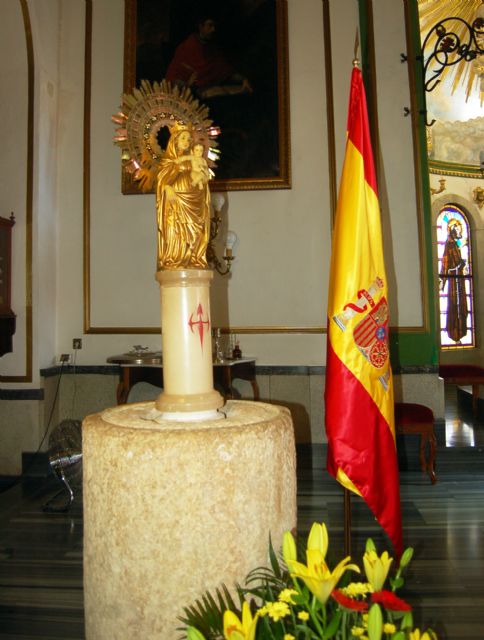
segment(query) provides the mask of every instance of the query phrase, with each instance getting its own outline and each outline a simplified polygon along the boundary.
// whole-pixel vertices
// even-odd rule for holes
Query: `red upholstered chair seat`
[[[421,404],[409,403],[395,403],[395,425],[397,434],[420,434],[420,460],[422,471],[427,472],[433,485],[437,480],[434,468],[436,448],[436,439],[434,429],[434,415],[431,409]]]
[[[431,409],[421,404],[405,403],[395,403],[395,420],[397,424],[402,425],[423,422],[431,422],[433,425],[434,419],[434,415]]]

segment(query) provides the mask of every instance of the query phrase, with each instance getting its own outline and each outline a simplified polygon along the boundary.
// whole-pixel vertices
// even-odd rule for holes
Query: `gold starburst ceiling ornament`
[[[447,75],[452,72],[452,93],[461,85],[465,86],[466,101],[474,90],[480,91],[481,105],[484,100],[484,0],[454,0],[450,1],[434,0],[418,0],[421,37],[426,75],[426,87],[429,92]],[[473,28],[472,32],[465,23]]]
[[[208,108],[195,99],[190,90],[173,86],[167,80],[151,83],[143,79],[139,88],[134,88],[132,93],[124,94],[120,110],[110,118],[117,127],[113,139],[114,143],[122,148],[123,168],[137,180],[142,191],[146,192],[152,190],[160,165],[160,161],[164,153],[158,138],[161,128],[166,127],[171,131],[175,126],[190,125],[193,143],[200,143],[204,145],[207,155],[207,162],[212,172],[219,154],[216,139],[220,131],[208,117]]]

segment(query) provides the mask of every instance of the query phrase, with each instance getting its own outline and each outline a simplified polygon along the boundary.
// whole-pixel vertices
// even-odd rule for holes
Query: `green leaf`
[[[275,577],[280,580],[282,577],[282,571],[278,560],[272,544],[271,536],[269,534],[269,557],[271,566]]]
[[[413,627],[413,616],[411,612],[405,612],[405,613],[402,619],[402,621],[400,627],[403,630],[408,629],[412,629]]]
[[[404,579],[400,577],[396,578],[390,578],[390,584],[392,588],[394,591],[402,587],[404,583]]]
[[[406,612],[400,611],[391,611],[391,617],[393,621],[397,621],[403,618]]]
[[[301,594],[296,594],[298,595],[293,594],[291,597],[292,601],[297,605],[302,605],[306,603],[308,599],[308,598]]]
[[[330,621],[323,633],[323,638],[326,639],[332,638],[338,630],[341,620],[342,614],[341,610],[338,610]]]
[[[218,588],[216,591],[218,599],[219,606],[219,610],[223,612],[228,609],[235,612],[239,609],[235,604],[233,600],[232,596],[225,584],[223,584],[222,587],[223,594]]]
[[[192,627],[188,627],[187,630],[186,636],[187,640],[206,640],[204,635],[197,630],[196,628]]]
[[[215,589],[215,596],[219,602],[208,592],[204,594],[191,605],[183,608],[184,614],[178,618],[182,623],[189,627],[193,627],[203,634],[207,640],[211,640],[223,637],[223,615],[226,609],[230,609],[240,616],[241,607],[236,606],[230,593],[226,586],[222,584],[221,589]],[[240,588],[236,589],[241,599]]]

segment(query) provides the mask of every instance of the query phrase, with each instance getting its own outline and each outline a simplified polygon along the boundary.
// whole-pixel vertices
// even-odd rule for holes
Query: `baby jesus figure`
[[[204,145],[200,143],[194,143],[192,150],[193,155],[185,156],[184,160],[190,160],[192,168],[190,175],[193,186],[201,190],[203,189],[205,184],[207,184],[210,178],[208,164],[203,156],[204,152]]]

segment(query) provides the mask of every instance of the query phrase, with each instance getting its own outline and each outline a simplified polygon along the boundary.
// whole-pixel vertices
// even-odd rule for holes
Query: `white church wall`
[[[127,350],[136,342],[158,350],[161,338],[142,329],[159,325],[158,289],[154,279],[154,196],[123,196],[120,192],[119,150],[112,145],[113,127],[109,119],[121,100],[124,2],[101,0],[93,1],[90,194],[91,226],[88,235],[91,306],[87,313],[90,325],[101,332],[110,326],[120,333],[83,335],[83,229],[82,174],[84,75],[84,4],[61,1],[57,4],[42,3],[43,11],[32,12],[46,34],[50,5],[54,24],[60,19],[55,9],[61,6],[61,35],[59,62],[58,130],[45,129],[39,159],[44,164],[53,165],[52,136],[57,135],[58,250],[56,326],[56,343],[53,349],[49,338],[40,352],[39,366],[50,366],[62,352],[72,352],[72,337],[83,337],[83,350],[77,354],[79,364],[102,364],[109,355]],[[226,212],[229,227],[240,236],[232,276],[214,283],[213,323],[242,328],[244,352],[260,356],[262,364],[321,365],[325,359],[324,333],[332,213],[330,199],[322,9],[319,0],[289,1],[289,64],[293,184],[290,190],[228,192]],[[405,161],[395,168],[392,149],[385,150],[400,113],[389,107],[388,95],[398,90],[403,102],[409,89],[404,71],[393,79],[385,67],[377,67],[384,175],[392,226],[388,272],[395,272],[399,326],[418,326],[421,316],[419,284],[419,256],[413,237],[416,230],[414,196],[404,202],[400,185],[412,186],[413,170],[410,160],[410,133],[405,137]],[[339,176],[344,150],[344,133],[354,36],[358,17],[354,1],[330,2],[335,119],[336,168]],[[52,232],[51,201],[54,180],[44,168],[37,195],[46,221],[38,240],[51,249]],[[402,16],[388,16],[378,2],[375,6],[377,47],[386,47],[386,39],[403,38]],[[43,62],[39,96],[54,117],[57,85]],[[52,263],[46,261],[39,285],[53,287]],[[40,307],[41,319],[40,334],[48,333],[49,313]],[[140,333],[123,334],[123,327],[140,327]],[[272,327],[286,329],[292,333],[267,333]],[[52,181],[47,196],[42,191],[47,180]],[[393,28],[380,30],[380,19]],[[54,302],[49,294],[44,309]],[[398,59],[393,67],[405,69]]]
[[[90,259],[90,276],[87,285],[92,304],[84,315],[84,211],[83,207],[84,47],[85,2],[38,0],[29,2],[34,34],[38,86],[36,90],[36,161],[34,246],[34,380],[31,384],[3,383],[4,388],[45,387],[45,399],[1,400],[0,415],[10,426],[8,441],[15,449],[15,460],[6,472],[18,472],[22,451],[36,448],[54,396],[56,377],[39,376],[39,369],[52,366],[61,353],[72,353],[72,338],[82,337],[82,350],[76,353],[76,365],[104,365],[108,356],[130,350],[135,343],[157,351],[162,344],[160,335],[142,332],[144,327],[159,326],[159,290],[154,278],[155,256],[155,196],[122,196],[120,186],[120,153],[112,143],[114,128],[109,119],[119,106],[122,89],[124,0],[93,0],[89,205],[91,226],[85,231]],[[317,371],[288,375],[270,370],[259,375],[262,398],[292,406],[300,420],[296,425],[299,441],[323,442],[323,391],[324,379],[326,307],[332,214],[328,144],[324,38],[321,0],[288,0],[292,189],[228,192],[224,226],[234,230],[239,238],[231,278],[216,277],[213,287],[213,323],[237,328],[243,354],[256,356],[258,366],[314,367]],[[383,192],[382,205],[387,244],[387,264],[395,307],[391,320],[403,327],[421,324],[420,275],[410,124],[400,113],[408,97],[407,69],[398,56],[404,43],[404,20],[401,11],[390,12],[383,0],[374,1],[377,59],[377,81]],[[26,171],[25,154],[19,152],[11,166],[0,156],[0,215],[16,212],[14,310],[19,314],[15,351],[0,360],[0,371],[17,374],[24,365],[27,341],[22,307],[25,303],[25,184],[16,177]],[[330,0],[336,173],[339,180],[344,153],[349,86],[359,5],[353,0]],[[6,54],[0,57],[0,74],[11,84],[11,121],[1,120],[4,148],[14,135],[18,149],[26,146],[26,128],[13,126],[26,121],[26,86],[11,79],[9,70],[18,66],[18,78],[26,78],[25,50],[17,47],[15,60],[7,55],[12,30],[26,39],[18,13],[13,13],[14,28],[4,19],[0,44]],[[68,418],[74,393],[76,417],[115,402],[116,375],[100,378],[94,373],[63,381],[64,393],[54,419]],[[83,333],[85,320],[95,332]],[[99,392],[90,397],[93,383]]]
[[[158,350],[162,339],[155,335],[143,333],[143,328],[160,325],[158,291],[154,276],[155,236],[153,195],[123,196],[120,191],[119,151],[111,142],[114,128],[109,119],[120,103],[122,77],[124,2],[93,1],[91,104],[90,230],[88,236],[90,255],[90,278],[88,284],[92,302],[88,314],[90,326],[100,331],[112,327],[121,334],[83,335],[83,302],[72,295],[82,291],[82,193],[83,52],[84,8],[81,3],[62,3],[62,34],[59,159],[59,253],[57,315],[59,320],[56,352],[71,352],[73,337],[84,337],[83,350],[76,355],[80,364],[102,364],[109,355],[127,350],[136,342]],[[214,288],[213,324],[242,328],[244,351],[258,356],[262,364],[323,364],[325,357],[324,334],[331,227],[331,213],[326,113],[322,7],[317,0],[298,2],[289,1],[289,65],[293,180],[291,190],[228,192],[225,222],[239,237],[232,277],[223,279],[217,276]],[[330,3],[331,26],[338,31],[332,38],[336,163],[339,175],[344,151],[344,135],[354,35],[358,16],[354,1]],[[402,268],[407,275],[409,263],[416,272],[398,282],[398,295],[416,297],[411,304],[397,303],[399,323],[403,325],[418,326],[421,315],[419,293],[413,285],[419,281],[419,262],[412,236],[415,226],[415,211],[399,214],[404,205],[397,190],[392,207],[392,226],[399,237],[398,251],[405,255]],[[379,112],[386,114],[387,92],[409,92],[405,72],[392,82],[386,75],[378,86],[390,84]],[[412,183],[414,173],[410,163],[403,164],[410,179],[402,181],[401,166],[398,175],[389,186]],[[122,334],[123,327],[140,327],[140,334]],[[379,34],[376,20],[378,39],[393,38],[393,32]],[[270,334],[270,328],[287,329],[290,333]],[[393,19],[395,31],[397,23],[403,38],[400,20]],[[44,367],[49,365],[48,356],[42,358]],[[390,255],[390,264],[401,256]],[[395,127],[392,119],[386,128]]]
[[[421,222],[418,215],[419,201],[416,191],[414,171],[414,154],[411,117],[404,117],[404,107],[410,107],[411,102],[407,65],[400,62],[400,54],[406,51],[404,7],[402,2],[397,7],[387,0],[372,0],[375,35],[375,54],[380,154],[379,171],[379,184],[387,275],[389,282],[391,325],[398,326],[421,327],[423,323],[420,252],[418,239]]]
[[[38,372],[43,363],[51,361],[56,345],[56,323],[53,319],[53,311],[56,307],[57,295],[57,237],[59,225],[59,213],[57,205],[58,186],[58,174],[56,169],[58,164],[59,132],[58,127],[59,103],[59,80],[58,73],[60,53],[61,21],[61,7],[59,1],[40,0],[29,4],[32,28],[35,64],[34,121],[34,177],[33,212],[33,378],[38,381]]]
[[[28,92],[27,71],[28,65],[25,32],[20,3],[13,0],[7,0],[2,5],[2,18],[0,22],[0,82],[2,89],[2,97],[0,124],[0,135],[3,151],[0,155],[0,216],[7,219],[13,211],[16,221],[12,231],[12,292],[11,307],[16,316],[16,331],[13,337],[13,352],[3,355],[0,361],[0,375],[24,377],[27,373],[27,317],[28,297],[27,272],[27,239],[29,234],[27,214],[27,154]]]
[[[262,364],[321,364],[325,358],[323,333],[304,333],[306,329],[320,330],[325,324],[325,316],[331,225],[326,119],[322,10],[319,1],[306,0],[300,3],[289,2],[289,63],[293,184],[290,190],[231,192],[227,194],[227,224],[239,237],[232,277],[215,282],[216,302],[223,302],[227,308],[212,308],[214,326],[227,320],[230,325],[251,332],[240,337],[244,352],[256,355]],[[93,2],[93,50],[91,152],[91,227],[89,241],[91,256],[91,299],[90,320],[92,327],[152,327],[160,323],[157,285],[154,280],[155,238],[154,195],[121,196],[119,150],[112,145],[113,128],[109,118],[119,105],[122,82],[123,2]],[[158,335],[84,335],[83,351],[77,354],[79,363],[100,364],[110,355],[128,350],[136,342],[158,350],[160,342]],[[79,237],[80,202],[73,202],[61,226],[61,235],[67,242],[67,249],[61,248],[59,275],[60,301],[78,277],[78,249],[71,250],[72,233]],[[70,350],[70,341],[79,334],[79,309],[77,300],[69,310],[59,302],[58,350]],[[357,17],[354,2],[334,3],[333,20],[345,25],[345,32],[335,39],[341,48],[346,37],[350,52]],[[339,112],[346,109],[352,55],[348,52],[345,73],[341,71],[341,60],[333,61],[336,66],[335,76],[345,92],[335,100]],[[63,183],[78,191],[80,172],[64,156],[59,168],[66,178]],[[302,332],[278,334],[257,333],[273,327]],[[340,148],[344,143],[344,117],[338,136]],[[82,21],[72,20],[72,29],[82,30]],[[66,80],[72,76],[65,66],[63,76]],[[81,71],[77,65],[75,71],[81,85]],[[67,198],[70,190],[67,186],[60,199]],[[70,40],[65,40],[68,50],[74,46]],[[81,134],[79,130],[76,135],[81,145]]]

